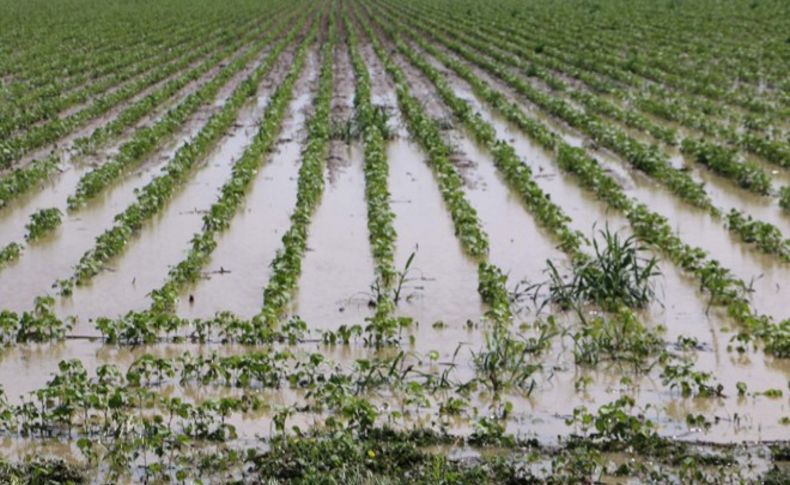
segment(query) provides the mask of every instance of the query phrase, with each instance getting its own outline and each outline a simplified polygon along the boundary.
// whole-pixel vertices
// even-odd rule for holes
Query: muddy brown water
[[[201,108],[173,138],[150,157],[150,161],[115,186],[113,190],[106,191],[83,210],[65,215],[62,224],[51,237],[27,248],[19,260],[0,274],[0,301],[4,301],[4,308],[19,311],[30,308],[34,297],[46,294],[55,280],[69,275],[70,269],[87,249],[91,247],[96,237],[112,224],[113,218],[135,199],[135,191],[149,182],[182,145],[194,137],[204,125],[211,113],[224,103],[234,89],[255,66],[262,61],[263,56],[259,56],[256,61],[232,78],[221,90],[211,106]],[[43,191],[35,196],[42,199],[34,202],[33,208],[45,203],[60,207],[65,214],[66,198],[72,193],[80,176],[86,169],[72,169],[56,180],[57,189]],[[14,212],[14,217],[23,217],[24,212]],[[143,260],[149,257],[144,255]]]
[[[178,314],[185,317],[208,317],[221,310],[229,310],[242,316],[251,317],[260,311],[263,299],[263,290],[271,273],[270,264],[281,245],[281,238],[290,225],[290,215],[296,200],[296,188],[300,159],[300,149],[304,136],[304,124],[312,98],[318,70],[316,54],[312,53],[307,59],[306,72],[297,82],[296,95],[290,106],[276,150],[264,164],[247,197],[247,202],[241,212],[235,216],[231,226],[218,240],[218,245],[204,273],[204,278],[196,284],[185,289],[179,302]]]
[[[668,352],[681,353],[673,344],[681,336],[696,338],[701,348],[686,354],[697,370],[711,372],[724,387],[725,398],[687,399],[661,382],[661,365],[641,375],[624,365],[602,363],[593,369],[576,366],[570,334],[556,336],[545,355],[530,357],[529,363],[539,364],[533,393],[512,392],[503,397],[515,405],[508,431],[550,443],[573,430],[564,422],[578,405],[594,409],[623,395],[633,395],[663,435],[690,441],[739,442],[786,439],[788,430],[778,420],[790,412],[790,397],[773,398],[757,394],[738,397],[736,383],[747,382],[750,393],[787,388],[790,363],[751,349],[743,354],[728,350],[736,328],[718,309],[709,309],[695,282],[668,261],[660,260],[662,275],[655,280],[658,299],[638,314],[648,328],[663,327]],[[397,313],[413,317],[419,324],[404,331],[403,350],[420,354],[408,357],[421,369],[437,374],[454,358],[454,378],[462,382],[474,377],[474,353],[482,349],[487,326],[477,288],[477,264],[464,254],[424,153],[407,135],[391,82],[367,43],[360,49],[371,72],[374,103],[386,106],[395,137],[387,144],[398,269],[414,253],[414,264]],[[258,174],[244,206],[222,237],[201,281],[184,291],[178,312],[183,316],[208,316],[219,310],[231,310],[248,317],[259,310],[271,262],[293,207],[303,127],[317,74],[317,52],[311,51],[276,150]],[[364,301],[374,273],[367,238],[362,146],[335,142],[330,150],[324,195],[310,225],[308,248],[292,311],[306,319],[311,330],[332,329],[343,323],[360,323],[370,312]],[[72,299],[58,308],[59,314],[80,314],[79,333],[95,333],[86,318],[148,306],[148,292],[162,284],[168,268],[182,258],[192,234],[200,229],[202,212],[215,200],[217,189],[250,139],[273,86],[268,84],[240,113],[238,125],[197,169],[189,184],[112,265],[113,269],[96,277],[91,287],[77,289]],[[491,240],[490,260],[509,273],[509,285],[523,278],[542,280],[546,258],[565,265],[565,258],[496,171],[488,153],[476,145],[463,130],[446,132],[468,183],[463,187]],[[0,274],[0,300],[28,308],[33,296],[67,271],[88,246],[98,232],[133,198],[133,190],[155,174],[163,159],[122,183],[105,198],[64,222],[58,238],[30,248],[21,261]],[[0,353],[0,381],[12,401],[46,384],[62,359],[80,358],[91,375],[101,363],[114,363],[124,368],[144,353],[174,357],[184,352],[233,354],[262,349],[238,346],[175,344],[117,348],[81,338],[50,345],[17,345]],[[532,170],[537,183],[572,218],[571,227],[589,235],[594,225],[629,233],[627,221],[597,200],[556,167],[552,157],[484,105],[459,78],[449,75],[453,88],[493,125],[499,138],[509,141]],[[630,194],[669,217],[684,239],[717,252],[713,255],[745,272],[768,271],[770,265],[739,249],[721,231],[721,224],[688,209],[604,151],[593,153]],[[243,441],[272,433],[272,414],[281,407],[306,401],[301,391],[266,390],[259,392],[266,404],[261,412],[232,416]],[[382,392],[371,400],[383,412],[407,409],[409,423],[429,423],[436,416],[438,395],[423,410],[407,407],[404,397]],[[359,345],[329,347],[308,343],[293,347],[295,352],[319,352],[348,369],[357,358],[370,358],[375,352]],[[181,387],[167,384],[161,392],[182,394],[190,399],[237,394],[238,390],[192,385]],[[768,313],[782,311],[781,299],[762,285],[754,302]],[[419,98],[436,97],[428,82],[412,69],[407,72]],[[688,413],[701,414],[714,423],[710,430],[689,429],[685,422]],[[471,394],[471,405],[486,415],[492,397],[483,389]],[[546,317],[527,305],[522,316],[525,334],[534,335],[533,320]],[[460,419],[447,422],[450,430],[471,432],[472,410]],[[552,124],[567,142],[582,147],[585,139],[557,124]],[[307,427],[323,418],[319,415],[297,414],[288,423]],[[40,450],[39,445],[15,439],[2,443],[5,449]],[[577,321],[561,314],[557,325],[571,333],[579,330]],[[75,453],[72,447],[52,445],[53,454]],[[43,279],[19,269],[26,263],[29,271],[51,272]],[[787,278],[781,270],[764,280],[773,283]],[[439,104],[429,110],[435,115],[446,116],[446,109]],[[435,350],[440,362],[432,363],[424,356]],[[540,113],[519,100],[529,113],[542,119]],[[64,203],[68,190],[52,196]],[[588,382],[582,391],[577,385],[583,377]],[[77,180],[66,172],[59,180]],[[195,296],[191,305],[184,296]]]
[[[654,211],[667,217],[673,227],[684,241],[703,248],[737,276],[753,286],[752,300],[757,310],[778,319],[787,318],[788,312],[782,299],[783,289],[790,280],[790,265],[780,263],[772,256],[761,254],[755,249],[746,247],[727,231],[722,220],[717,221],[704,212],[692,208],[642,174],[630,168],[616,156],[605,150],[596,150],[590,152],[624,188],[627,194],[646,204]],[[498,90],[517,100],[518,104],[529,113],[530,103],[477,67],[467,63],[476,75]],[[525,137],[512,136],[513,132],[504,131],[500,138],[513,141],[517,151],[529,161],[531,154],[542,150],[533,146]],[[445,70],[459,93],[465,93],[462,97],[468,100],[476,99],[469,87],[454,75]],[[507,122],[495,115],[478,100],[474,106],[488,121],[497,120],[494,125],[506,126]],[[554,129],[568,144],[579,146],[578,133],[560,128],[555,125]],[[543,187],[546,192],[553,194],[562,193],[562,204],[571,202],[569,192],[556,187]],[[584,234],[589,234],[593,223],[602,228],[606,220],[585,218],[589,222],[587,228],[579,228]],[[534,171],[538,180],[544,180],[541,163]],[[565,210],[575,220],[572,209]],[[519,139],[527,141],[526,147]],[[550,182],[550,177],[546,177],[546,182]],[[584,195],[588,200],[592,196]],[[587,144],[582,140],[581,145]],[[547,158],[544,152],[543,159]]]
[[[177,264],[187,252],[191,238],[202,229],[203,214],[216,199],[218,190],[230,175],[233,163],[240,158],[256,133],[270,96],[276,87],[276,80],[283,77],[288,67],[289,55],[286,51],[279,60],[274,72],[261,84],[255,101],[243,106],[230,133],[224,137],[210,154],[195,169],[194,175],[158,216],[145,224],[140,236],[131,243],[124,254],[108,265],[111,269],[96,276],[90,284],[76,289],[70,299],[64,299],[63,308],[65,313],[77,311],[82,319],[100,316],[116,316],[130,310],[142,310],[150,304],[149,294],[164,282],[169,268]],[[117,294],[117,288],[127,288],[122,292]],[[107,298],[110,294],[118,296]]]
[[[364,168],[364,149],[360,142],[354,141],[348,144],[341,140],[332,140],[325,162],[325,184],[321,202],[312,219],[297,294],[289,312],[306,320],[311,328],[334,330],[341,325],[362,324],[371,311],[367,304],[371,300],[370,287],[375,277],[374,264],[368,239]],[[342,44],[334,50],[334,85],[332,103],[332,117],[334,122],[347,122],[353,112],[354,78],[346,47]]]
[[[660,301],[652,305],[643,315],[647,324],[667,327],[666,338],[670,343],[682,335],[694,337],[706,345],[706,351],[699,353],[696,360],[701,370],[713,372],[725,387],[729,396],[723,406],[711,406],[723,424],[716,425],[722,441],[744,439],[758,435],[766,439],[778,439],[784,430],[776,418],[786,411],[787,401],[782,399],[774,400],[762,397],[734,399],[736,381],[748,382],[761,389],[781,388],[786,381],[790,368],[781,360],[775,360],[758,352],[747,359],[727,351],[732,335],[732,325],[723,317],[708,311],[703,297],[696,292],[696,285],[671,264],[661,261],[663,274],[657,286]],[[563,193],[563,198],[554,200],[574,218],[573,227],[587,234],[590,229],[584,222],[602,225],[605,220],[615,229],[625,230],[627,223],[622,217],[608,213],[603,204],[593,201],[574,184],[572,179],[558,173],[552,166],[550,158],[521,134],[491,112],[456,78],[453,85],[460,96],[470,101],[483,118],[492,123],[501,139],[510,140],[532,168],[540,186],[550,194]],[[598,403],[613,396],[611,383],[620,379],[616,371],[610,375],[607,387],[590,389],[588,399],[578,399],[573,385],[576,379],[571,371],[563,386],[552,381],[552,397],[545,399],[542,391],[530,409],[544,416],[530,423],[530,429],[534,432],[546,423],[545,437],[555,431],[559,421],[554,403],[571,401],[574,405]],[[642,403],[663,403],[669,397],[673,404],[667,409],[667,415],[682,422],[687,412],[705,412],[705,399],[672,399],[660,385],[660,379],[654,374],[643,379],[652,385],[653,393],[641,393],[639,397]],[[681,426],[668,427],[671,432],[690,436],[711,438],[711,433],[689,432]],[[773,298],[775,312],[781,316],[781,302]],[[461,146],[469,147],[474,145],[468,141],[461,141]],[[566,415],[571,415],[573,407],[568,405]],[[496,247],[494,243],[497,239],[492,236],[492,249]],[[636,188],[638,183],[632,182],[629,186]],[[629,175],[621,172],[620,178]],[[486,220],[481,211],[481,220]],[[479,163],[475,167],[487,166]]]
[[[368,306],[370,287],[374,279],[374,265],[368,240],[364,177],[363,170],[364,159],[361,146],[355,143],[349,146],[341,142],[334,142],[329,155],[335,168],[326,168],[326,183],[321,203],[312,218],[307,244],[308,250],[304,258],[297,296],[290,312],[303,318],[311,328],[333,330],[343,324],[362,324],[371,311]]]

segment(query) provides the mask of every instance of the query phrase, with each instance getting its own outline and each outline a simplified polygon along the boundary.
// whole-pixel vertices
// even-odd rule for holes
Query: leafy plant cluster
[[[55,302],[53,297],[37,297],[34,303],[34,309],[20,314],[6,310],[0,311],[0,343],[4,346],[30,342],[41,343],[62,340],[71,329],[74,323],[72,319],[59,319],[52,310]]]
[[[682,152],[692,156],[697,162],[706,166],[718,174],[730,179],[743,188],[762,195],[768,195],[771,191],[771,177],[755,163],[750,161],[741,161],[737,159],[737,154],[735,150],[728,149],[700,140],[685,138],[681,145]]]
[[[32,189],[35,185],[39,184],[46,180],[58,167],[58,157],[53,155],[33,161],[25,168],[18,168],[14,170],[0,179],[0,209],[4,208],[9,202]]]
[[[749,243],[754,243],[762,251],[768,254],[777,255],[783,262],[790,262],[790,239],[785,239],[780,230],[772,224],[753,219],[750,215],[746,215],[733,207],[726,217],[729,230],[739,235],[742,241]]]
[[[57,208],[43,208],[30,215],[30,222],[26,225],[27,233],[25,237],[27,241],[35,241],[49,234],[59,226],[62,222],[62,212]]]
[[[12,242],[4,246],[0,251],[0,269],[6,266],[10,263],[18,259],[22,252],[22,245],[16,242]]]
[[[592,237],[593,254],[590,258],[578,259],[572,263],[570,278],[564,277],[553,263],[549,262],[550,281],[548,302],[556,304],[563,308],[576,308],[586,303],[593,303],[609,311],[614,311],[623,306],[634,308],[643,308],[654,299],[655,295],[652,278],[660,275],[656,257],[646,258],[640,254],[647,248],[641,247],[633,235],[623,239],[617,232],[613,232],[608,227],[598,232],[601,238]]]

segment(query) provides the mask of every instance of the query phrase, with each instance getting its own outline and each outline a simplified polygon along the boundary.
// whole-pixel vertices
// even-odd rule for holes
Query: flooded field
[[[780,6],[734,1],[712,16],[708,0],[669,7],[645,2],[497,2],[400,0],[272,1],[235,0],[223,8],[203,1],[107,5],[88,0],[53,25],[41,20],[50,7],[40,1],[20,6],[0,0],[0,80],[0,483],[263,483],[788,483],[790,474],[790,146],[786,133],[788,56]]]

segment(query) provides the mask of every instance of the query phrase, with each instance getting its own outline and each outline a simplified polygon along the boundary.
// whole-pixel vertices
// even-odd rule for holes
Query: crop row
[[[117,68],[111,75],[91,83],[81,89],[72,92],[65,96],[52,97],[37,95],[14,107],[15,111],[3,110],[0,114],[0,136],[8,137],[13,134],[20,135],[34,123],[56,119],[59,113],[71,107],[100,95],[106,91],[139,75],[144,75],[153,68],[179,60],[187,54],[186,58],[193,58],[192,53],[195,49],[194,41],[174,49],[185,41],[188,35],[197,35],[197,39],[203,39],[204,32],[185,33],[178,36],[173,36],[160,53],[130,50],[124,54],[123,60],[127,66],[123,69]],[[221,44],[234,38],[230,35],[209,38],[208,44]]]
[[[270,72],[276,59],[286,46],[286,39],[281,39],[263,63],[250,74],[233,92],[219,112],[212,115],[193,141],[182,146],[165,166],[160,174],[139,191],[136,201],[115,218],[115,225],[97,238],[94,248],[84,254],[77,265],[73,276],[68,280],[59,281],[62,293],[69,294],[74,283],[82,284],[88,281],[100,271],[108,260],[122,252],[132,236],[141,230],[144,222],[160,211],[168,201],[184,183],[192,172],[195,163],[207,154],[232,125],[241,106],[254,95],[261,79]],[[254,57],[255,51],[235,61],[242,65]]]
[[[105,113],[118,104],[131,98],[141,91],[165,79],[171,75],[187,67],[201,57],[223,43],[223,39],[217,39],[213,45],[203,46],[198,49],[191,48],[184,51],[189,53],[177,61],[160,65],[152,64],[153,68],[140,77],[124,84],[118,89],[99,97],[82,109],[65,117],[53,119],[44,124],[36,126],[14,138],[6,139],[0,147],[0,168],[6,168],[12,165],[19,157],[56,140],[80,126],[89,120]]]
[[[328,35],[322,47],[322,61],[320,69],[317,92],[313,101],[313,113],[306,123],[307,138],[301,153],[301,163],[298,174],[296,200],[295,208],[290,217],[291,225],[282,237],[282,246],[277,252],[271,264],[272,272],[263,293],[263,308],[258,316],[264,327],[277,327],[281,316],[290,300],[301,273],[302,260],[307,247],[308,230],[313,213],[321,200],[324,187],[324,178],[323,169],[331,135],[330,110],[334,83],[332,62],[336,39],[335,13],[333,8],[329,16]]]
[[[512,318],[508,293],[505,287],[506,278],[498,267],[487,261],[488,249],[488,237],[482,227],[475,210],[465,197],[462,180],[449,158],[452,150],[442,137],[439,124],[425,113],[419,101],[411,95],[407,78],[382,45],[372,27],[372,23],[357,18],[357,23],[363,26],[375,52],[394,82],[400,110],[411,134],[427,154],[427,162],[434,172],[438,187],[455,227],[456,236],[465,252],[478,261],[478,292],[488,308],[486,315],[497,327],[509,324]]]
[[[451,109],[454,115],[472,135],[475,140],[491,154],[494,164],[513,191],[518,194],[540,225],[547,229],[559,242],[559,247],[577,265],[583,264],[591,258],[581,249],[586,240],[582,234],[570,228],[571,219],[550,198],[535,182],[530,169],[517,155],[515,149],[505,140],[497,139],[495,128],[472,109],[468,102],[458,97],[443,75],[414,50],[404,43],[395,29],[382,26],[393,40],[397,49],[430,80],[447,106]],[[483,262],[479,268],[479,292],[489,307],[487,316],[496,322],[507,322],[512,318],[510,295],[506,288],[507,278],[495,265]],[[636,316],[626,307],[618,308],[618,315],[636,321]],[[416,39],[422,48],[439,56],[441,55],[435,48],[421,39]],[[378,22],[370,15],[366,20],[374,25]],[[501,98],[493,95],[502,102]]]
[[[701,184],[695,183],[688,174],[672,167],[665,156],[654,146],[647,146],[615,127],[608,125],[597,117],[577,110],[563,100],[542,92],[511,72],[507,67],[514,62],[512,56],[502,54],[487,44],[464,37],[458,32],[432,22],[415,21],[415,25],[419,25],[437,40],[461,56],[493,74],[540,108],[564,121],[569,125],[588,135],[595,141],[619,154],[634,167],[666,186],[677,196],[698,207],[709,209],[713,209],[708,196]],[[484,57],[477,55],[459,42],[462,38],[467,43],[490,57]],[[446,36],[439,33],[439,29],[447,33]]]
[[[537,91],[522,80],[508,71],[502,64],[484,57],[438,33],[440,28],[457,36],[451,29],[431,24],[428,28],[419,21],[414,21],[415,25],[422,25],[423,30],[466,60],[492,73],[548,111],[566,121],[572,126],[593,128],[584,131],[598,141],[597,134],[606,133],[605,138],[611,142],[609,146],[619,153],[634,166],[669,186],[675,194],[696,205],[707,208],[713,217],[718,218],[722,210],[712,205],[701,185],[694,183],[687,174],[670,166],[666,158],[656,146],[647,147],[615,129],[610,129],[591,116],[578,113],[561,100],[554,99]],[[741,166],[740,162],[732,161],[729,166],[736,166],[730,170],[738,170],[746,177],[750,175],[758,180],[764,180],[762,171],[750,171],[750,163]],[[749,244],[752,237],[739,230],[741,226],[727,225],[728,229],[737,234],[742,241]],[[479,50],[487,53],[492,50],[489,46],[479,43],[474,43]],[[758,243],[757,247],[763,251],[771,245]],[[413,31],[404,26],[404,31]],[[770,223],[760,222],[767,227]]]
[[[359,52],[357,35],[348,17],[343,16],[348,46],[348,50],[355,76],[355,93],[354,97],[355,121],[363,139],[364,151],[365,196],[367,203],[367,217],[368,237],[376,267],[376,284],[380,290],[376,298],[376,311],[368,326],[376,334],[376,344],[382,344],[394,338],[395,332],[401,327],[400,322],[392,317],[397,297],[390,296],[398,275],[394,263],[397,234],[393,224],[395,217],[390,205],[390,193],[388,188],[389,166],[387,158],[387,142],[389,131],[386,111],[380,106],[374,106],[372,102],[370,74],[364,60]]]
[[[516,62],[525,59],[531,63],[524,69],[528,76],[537,76],[553,88],[562,90],[564,83],[541,67],[564,73],[580,80],[595,90],[614,95],[631,104],[650,113],[701,131],[707,134],[721,136],[730,142],[781,166],[787,166],[790,162],[790,155],[787,144],[749,131],[741,133],[736,128],[724,126],[715,122],[710,115],[711,111],[720,110],[720,106],[709,101],[702,103],[690,96],[680,96],[651,86],[651,93],[627,93],[619,90],[616,84],[602,80],[577,67],[585,63],[571,64],[544,57],[545,41],[525,40],[522,35],[523,27],[517,29],[507,28],[498,30],[480,23],[473,23],[465,18],[455,18],[453,25],[467,25],[468,35],[483,43],[495,43],[498,47],[517,55]],[[655,125],[642,116],[630,111],[617,110],[612,103],[577,89],[569,94],[591,110],[610,116],[630,126],[646,131],[658,139],[671,143],[674,130]],[[757,122],[752,120],[751,125]]]
[[[735,277],[716,261],[710,258],[704,250],[687,245],[675,235],[666,218],[649,210],[645,205],[629,199],[616,181],[606,174],[599,164],[582,149],[574,148],[555,137],[546,136],[547,130],[538,128],[540,123],[532,119],[532,129],[522,129],[526,134],[551,152],[556,153],[556,162],[560,168],[575,175],[584,187],[594,192],[599,199],[626,215],[634,232],[639,238],[663,252],[674,262],[697,277],[701,288],[710,298],[712,304],[726,306],[729,316],[744,326],[747,333],[741,337],[748,338],[753,334],[764,337],[768,351],[779,356],[790,356],[790,319],[775,324],[770,318],[756,313],[751,309],[746,292],[747,284]],[[476,93],[495,109],[499,105],[495,91],[474,75],[470,69],[457,62],[453,63],[447,62],[440,56],[443,63],[468,82]],[[522,113],[516,115],[518,108],[512,104],[508,110],[500,111],[508,118],[523,119],[527,117]],[[544,134],[536,137],[535,132]]]
[[[535,25],[536,31],[550,39],[556,41],[556,46],[546,46],[546,52],[567,58],[573,58],[588,70],[595,70],[603,74],[616,76],[617,80],[637,88],[653,83],[670,86],[674,89],[698,96],[704,96],[716,102],[726,102],[760,114],[774,111],[774,107],[758,98],[752,93],[741,93],[722,88],[709,82],[709,79],[694,79],[699,71],[693,71],[683,76],[664,74],[634,55],[626,59],[622,59],[608,49],[584,47],[577,51],[571,48],[578,45],[577,37],[571,36],[569,27],[550,29]],[[501,26],[517,27],[503,15],[497,19],[496,23]],[[523,36],[524,26],[521,24],[519,36]]]
[[[121,169],[141,160],[157,145],[157,140],[162,139],[178,127],[177,119],[184,116],[186,101],[196,102],[196,94],[190,97],[179,106],[165,115],[165,121],[160,121],[154,127],[140,129],[131,140],[120,147],[118,155],[87,174],[79,181],[76,193],[69,198],[69,208],[73,210],[78,208],[108,185],[113,179],[121,174]],[[77,154],[83,154],[94,150],[106,144],[111,138],[120,134],[128,127],[133,125],[158,106],[164,103],[190,82],[197,79],[236,50],[245,41],[255,34],[251,34],[242,39],[238,39],[180,77],[169,81],[163,87],[141,99],[121,112],[111,121],[95,129],[89,136],[76,139],[74,145]],[[25,167],[15,169],[0,180],[0,210],[12,199],[24,194],[37,184],[50,176],[58,167],[58,157],[54,154],[44,158],[35,160]],[[198,105],[194,105],[191,109],[196,109]]]
[[[202,106],[213,100],[219,90],[236,74],[243,68],[252,56],[275,37],[271,31],[267,36],[247,47],[247,56],[242,56],[242,62],[232,62],[218,72],[212,79],[171,109],[153,125],[137,130],[133,138],[119,147],[118,154],[111,159],[83,176],[78,183],[75,193],[68,198],[69,209],[74,210],[82,206],[89,200],[97,196],[119,177],[145,160],[161,142],[174,133]],[[235,51],[240,46],[237,41],[184,76],[167,84],[160,90],[143,99],[121,115],[118,119],[132,121],[141,117],[155,106],[171,96],[190,81],[196,79],[211,68],[227,55]],[[121,126],[107,125],[104,130],[91,136],[91,145],[113,131],[117,132]],[[274,23],[273,19],[263,30],[268,31]]]
[[[187,283],[196,281],[200,276],[202,267],[206,264],[217,244],[215,239],[218,234],[228,229],[238,209],[243,202],[250,185],[255,178],[267,154],[271,152],[281,130],[281,124],[293,95],[294,86],[303,67],[307,50],[313,40],[317,27],[317,23],[298,49],[287,75],[270,98],[265,112],[259,125],[258,132],[242,155],[233,165],[230,179],[221,187],[219,198],[208,210],[204,216],[202,232],[194,235],[186,258],[171,269],[166,282],[162,287],[152,292],[152,310],[156,312],[173,311],[181,288]],[[297,36],[294,30],[285,42],[290,43]]]

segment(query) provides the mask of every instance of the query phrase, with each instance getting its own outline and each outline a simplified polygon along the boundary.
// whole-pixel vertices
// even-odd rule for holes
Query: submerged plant
[[[573,335],[574,347],[574,354],[577,364],[595,366],[603,360],[631,363],[636,366],[641,366],[645,359],[659,351],[663,346],[663,341],[659,336],[658,331],[646,328],[631,311],[620,311],[611,315],[595,317],[589,320],[585,319],[581,313],[582,327],[579,332]]]
[[[9,263],[18,259],[22,251],[22,247],[19,243],[13,242],[0,249],[0,268],[2,268]]]
[[[664,385],[669,385],[671,389],[679,388],[683,397],[723,397],[723,385],[716,382],[714,377],[711,373],[694,370],[692,363],[674,365],[666,365],[661,375],[662,381]]]
[[[530,379],[534,373],[542,369],[542,365],[531,360],[546,349],[552,338],[551,330],[544,326],[542,333],[536,338],[515,337],[504,325],[495,324],[490,332],[486,332],[484,346],[477,352],[472,352],[473,361],[477,376],[476,380],[492,391],[497,397],[501,392],[511,389],[524,389],[529,395],[534,390],[536,383],[534,379]]]

